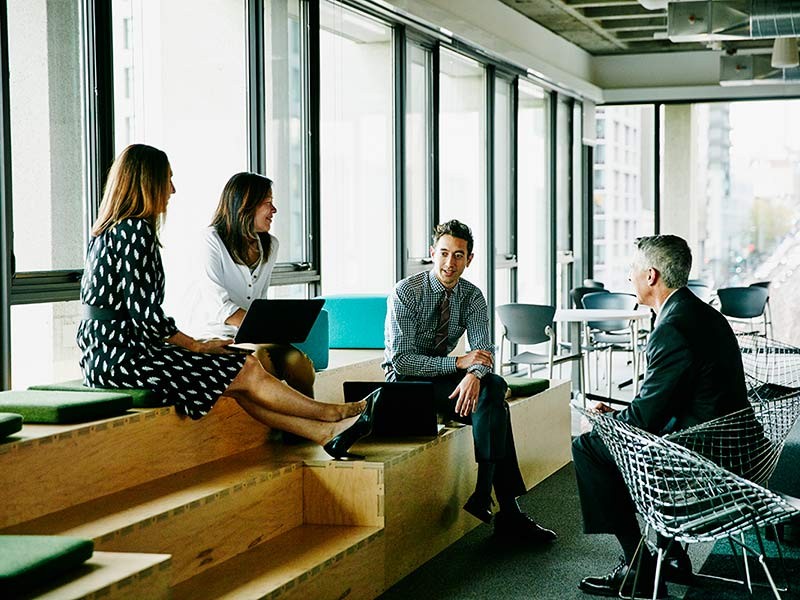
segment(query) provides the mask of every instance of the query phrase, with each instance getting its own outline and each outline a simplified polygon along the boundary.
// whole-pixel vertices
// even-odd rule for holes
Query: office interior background
[[[234,172],[252,170],[273,178],[280,252],[271,290],[273,297],[305,298],[324,293],[387,293],[397,279],[426,268],[432,225],[455,217],[471,225],[476,238],[475,259],[465,276],[484,290],[498,343],[501,333],[493,308],[509,301],[568,305],[568,290],[590,276],[615,291],[629,291],[627,275],[634,238],[667,231],[687,237],[694,253],[693,275],[713,288],[771,279],[775,330],[783,341],[800,344],[800,321],[792,311],[800,253],[800,90],[797,67],[768,68],[773,41],[748,30],[723,39],[712,32],[672,32],[665,1],[549,0],[0,0],[0,58],[3,74],[0,101],[0,382],[5,389],[80,377],[75,332],[80,317],[79,284],[90,227],[100,201],[105,174],[116,154],[130,143],[148,143],[168,152],[176,186],[161,233],[167,281],[167,310],[180,318],[181,299],[190,293],[197,249],[225,182]],[[727,2],[672,2],[703,6]],[[772,19],[800,20],[789,13]]]

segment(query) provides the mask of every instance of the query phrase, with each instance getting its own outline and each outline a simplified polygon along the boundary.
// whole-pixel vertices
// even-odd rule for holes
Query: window
[[[406,230],[406,275],[425,269],[424,261],[429,257],[429,249],[433,225],[431,216],[432,193],[431,182],[433,150],[430,135],[432,124],[432,51],[412,42],[407,42],[405,141],[405,208]]]
[[[517,298],[518,302],[550,304],[551,300],[550,292],[551,262],[550,206],[548,172],[548,133],[549,95],[540,88],[521,79],[518,84],[517,147],[517,217],[518,237]]]
[[[300,263],[309,261],[307,199],[305,145],[307,128],[304,98],[304,81],[301,51],[301,13],[299,0],[269,0],[265,7],[264,40],[265,47],[266,147],[267,176],[273,180],[273,194],[275,205],[278,210],[271,233],[280,240],[278,263]]]
[[[771,280],[770,303],[774,321],[790,338],[797,327],[793,281],[797,280],[800,212],[800,172],[797,167],[800,154],[800,100],[771,100],[670,105],[662,108],[662,173],[682,172],[682,178],[664,177],[662,184],[662,230],[679,232],[688,241],[693,253],[692,277],[702,279],[712,287],[745,286],[757,281]],[[678,221],[687,213],[695,218],[678,229]],[[676,136],[684,141],[681,148]]]
[[[163,149],[170,158],[176,190],[170,201],[166,218],[160,234],[167,287],[165,310],[181,323],[182,307],[195,279],[201,276],[195,259],[203,232],[210,222],[224,186],[231,175],[248,169],[247,88],[245,0],[216,0],[199,4],[190,0],[175,0],[154,4],[146,0],[114,0],[112,4],[114,27],[114,68],[116,145],[117,154],[130,143],[145,143]],[[132,73],[133,89],[129,99],[125,93],[126,69]],[[130,23],[130,50],[125,49],[126,18]],[[124,135],[126,118],[132,123],[129,137]],[[279,211],[276,223],[284,216]],[[275,197],[280,211],[280,197]]]
[[[453,219],[457,219],[468,225],[472,230],[475,241],[473,260],[464,277],[478,286],[487,296],[487,262],[486,167],[486,76],[484,66],[477,61],[443,48],[440,55],[439,167],[440,191],[439,222],[444,222]]]
[[[604,107],[603,119],[617,131],[624,132],[620,137],[620,156],[625,157],[625,165],[600,162],[595,154],[594,174],[594,220],[593,225],[596,239],[601,229],[606,237],[608,247],[613,249],[608,255],[600,256],[595,253],[593,276],[613,291],[631,291],[627,277],[635,237],[654,234],[653,197],[654,193],[653,170],[654,151],[653,146],[654,110],[652,106],[633,105]],[[613,179],[614,187],[610,188],[604,184],[609,176]]]
[[[8,5],[9,84],[11,149],[13,246],[16,272],[45,271],[82,268],[86,243],[87,202],[86,167],[83,152],[85,133],[82,129],[84,70],[81,56],[82,34],[79,0],[56,2],[9,0]],[[46,27],[46,23],[58,23],[60,26]]]
[[[322,290],[327,294],[340,292],[385,293],[395,283],[393,117],[393,72],[392,29],[386,24],[332,2],[324,1],[320,3],[321,137],[321,154]]]
[[[495,80],[494,117],[494,233],[495,268],[494,279],[494,301],[495,307],[514,300],[514,291],[516,276],[516,235],[514,210],[515,206],[513,178],[513,150],[512,146],[513,132],[512,118],[513,112],[513,94],[512,81],[497,76]],[[495,318],[495,340],[501,340],[503,328],[499,320]]]
[[[6,3],[8,35],[10,144],[12,193],[11,200],[11,223],[14,235],[10,243],[14,261],[11,303],[27,277],[57,278],[60,271],[78,271],[82,269],[87,238],[88,207],[89,203],[83,113],[86,82],[82,51],[84,40],[80,0],[65,0],[58,2],[10,0]],[[11,386],[21,388],[61,375],[71,379],[78,376],[78,349],[75,343],[75,326],[81,310],[77,302],[12,305],[9,326],[11,341]],[[46,290],[40,302],[53,299]],[[76,288],[66,294],[77,296]]]

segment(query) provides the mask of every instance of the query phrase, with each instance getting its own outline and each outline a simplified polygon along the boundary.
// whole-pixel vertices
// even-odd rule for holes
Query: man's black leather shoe
[[[629,570],[625,560],[621,558],[620,563],[605,576],[587,577],[580,582],[579,587],[583,592],[593,595],[609,597],[621,597],[630,598],[636,573],[632,571],[625,582],[625,587],[621,589],[625,577]],[[654,572],[651,566],[643,569],[640,574],[634,598],[646,600],[653,598],[653,586]],[[666,585],[660,580],[656,598],[665,600],[668,596]]]
[[[367,406],[353,425],[332,439],[323,446],[324,450],[335,459],[340,460],[364,460],[365,456],[361,455],[350,453],[348,449],[360,439],[368,435],[372,432],[373,417],[380,396],[379,393],[374,393],[367,397]]]
[[[547,543],[555,541],[557,537],[556,533],[539,525],[536,521],[527,515],[521,512],[513,512],[499,511],[495,517],[494,534],[496,536],[515,541],[527,541],[537,543]]]
[[[491,497],[485,498],[481,498],[474,493],[469,498],[463,507],[464,510],[485,523],[490,523],[493,516],[491,509],[492,501]]]
[[[682,585],[690,585],[693,580],[692,565],[689,557],[685,550],[681,547],[677,547],[677,549],[671,549],[669,553],[664,559],[662,563],[662,573],[665,580]]]

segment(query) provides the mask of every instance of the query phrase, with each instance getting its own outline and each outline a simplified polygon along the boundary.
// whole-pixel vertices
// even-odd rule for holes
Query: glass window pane
[[[419,259],[429,257],[432,225],[430,221],[431,187],[431,175],[430,171],[432,150],[429,132],[431,127],[432,61],[431,51],[410,42],[407,46],[406,128],[405,155],[406,166],[405,181],[406,252],[409,262],[408,267],[409,273],[424,267]]]
[[[512,227],[512,217],[511,212],[512,200],[511,129],[512,101],[511,82],[504,79],[496,78],[495,83],[494,145],[494,180],[495,232],[495,249],[499,261],[506,255],[515,253],[515,242]]]
[[[82,376],[79,365],[80,353],[76,341],[77,326],[81,318],[81,306],[79,301],[54,303],[17,305],[11,307],[11,383],[13,389],[25,389],[31,385],[74,379]]]
[[[289,284],[291,285],[270,286],[268,293],[268,297],[272,299],[305,299],[309,297],[308,292],[308,284]]]
[[[599,107],[595,110],[598,130],[609,131],[615,134],[606,139],[598,139],[595,149],[593,207],[594,257],[593,278],[602,282],[612,291],[631,291],[628,274],[635,237],[654,234],[654,183],[653,179],[654,143],[654,107],[649,105]]]
[[[165,309],[179,318],[184,295],[197,274],[196,258],[202,232],[209,224],[225,183],[234,173],[247,170],[247,83],[245,13],[245,0],[210,0],[200,3],[189,0],[154,2],[147,0],[114,0],[112,5],[114,28],[114,69],[116,142],[118,152],[131,143],[146,143],[164,150],[170,158],[176,190],[170,201],[167,216],[161,232],[167,292]]]
[[[85,232],[87,198],[85,176],[84,145],[85,133],[82,128],[84,74],[81,51],[83,36],[80,21],[80,1],[10,0],[7,4],[8,24],[9,79],[13,231],[14,235],[13,249],[17,272],[82,268],[86,244]]]
[[[439,221],[444,222],[456,218],[471,227],[475,239],[474,258],[471,265],[465,273],[466,278],[480,288],[486,296],[487,289],[487,273],[486,162],[486,78],[484,66],[478,62],[442,48],[440,59],[439,165],[440,187]]]
[[[301,64],[301,29],[299,0],[268,0],[265,7],[264,41],[265,51],[267,174],[273,181],[273,194],[275,206],[279,211],[271,231],[280,241],[279,262],[303,262],[307,260],[306,201],[304,170],[304,131],[303,74]]]
[[[393,72],[392,29],[384,24],[336,4],[325,1],[320,4],[321,114],[321,161],[322,285],[324,293],[353,292],[387,292],[395,281],[393,130]]]
[[[549,96],[542,89],[524,81],[519,81],[518,124],[517,215],[519,232],[518,243],[518,275],[517,298],[518,302],[550,304],[550,280],[552,266],[550,256],[551,224],[548,178],[548,130]]]

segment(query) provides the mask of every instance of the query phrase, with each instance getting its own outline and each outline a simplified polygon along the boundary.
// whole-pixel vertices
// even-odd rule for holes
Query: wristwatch
[[[482,370],[476,369],[472,370],[467,372],[469,372],[475,376],[478,380],[481,380],[485,374]]]

